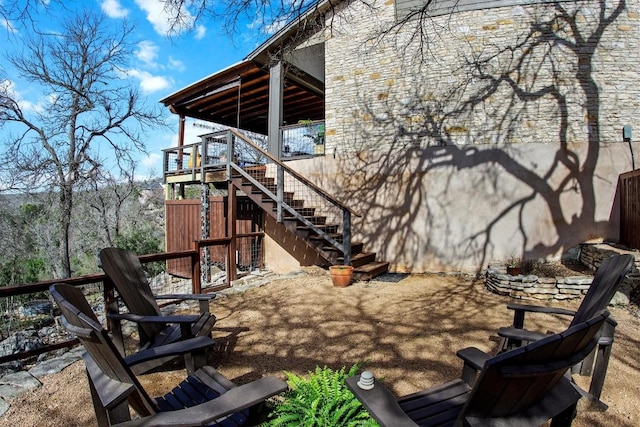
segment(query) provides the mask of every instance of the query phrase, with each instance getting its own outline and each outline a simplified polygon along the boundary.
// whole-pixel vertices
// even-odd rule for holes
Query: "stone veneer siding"
[[[513,276],[506,273],[504,265],[494,265],[487,269],[485,281],[486,288],[495,293],[519,299],[540,300],[562,300],[580,298],[587,293],[592,281],[593,276],[580,276],[545,278],[532,275],[523,275]],[[626,305],[629,301],[630,294],[640,283],[640,254],[636,251],[631,251],[606,244],[583,244],[580,249],[579,259],[581,263],[595,271],[600,265],[603,259],[616,254],[631,253],[636,257],[635,265],[612,300],[613,305]]]
[[[552,25],[550,30],[566,41],[539,45],[517,70],[503,75],[502,69],[514,63],[522,52],[530,52],[516,44],[532,34],[531,18],[553,15],[553,5],[512,6],[452,14],[424,23],[428,38],[422,46],[408,41],[411,35],[405,31],[379,41],[371,38],[394,19],[394,1],[376,0],[372,9],[361,2],[341,2],[325,36],[326,156],[301,166],[300,172],[363,215],[353,219],[354,238],[398,272],[480,271],[490,259],[504,259],[517,252],[536,258],[559,258],[565,249],[594,238],[618,239],[618,219],[613,208],[618,174],[631,169],[629,147],[621,142],[622,125],[635,124],[640,114],[640,85],[636,84],[640,60],[639,0],[630,0],[615,21],[608,26],[597,44],[585,44],[579,54],[564,47],[574,42],[574,37]],[[486,58],[502,50],[489,64],[496,72],[487,78],[511,77],[528,94],[515,91],[504,81],[484,97],[473,93],[488,80],[472,75],[466,60]],[[584,1],[560,3],[570,11],[579,7],[575,23],[585,38],[600,15],[599,5],[607,4],[609,14],[617,2]],[[590,94],[584,95],[585,85],[575,77],[590,63]],[[588,140],[595,131],[600,135],[597,143]],[[596,119],[597,128],[589,127],[587,118]],[[418,61],[421,46],[426,55],[423,62]],[[633,141],[635,152],[640,152],[640,143]],[[553,89],[538,97],[544,86]],[[595,111],[584,107],[597,103]]]
[[[424,25],[427,39],[423,44],[412,42],[408,31],[401,31],[397,37],[371,40],[395,18],[394,0],[375,0],[373,9],[358,1],[342,6],[329,23],[331,30],[326,37],[325,51],[326,117],[327,152],[379,148],[381,140],[371,140],[376,137],[392,141],[404,129],[404,143],[434,144],[434,137],[420,134],[434,121],[440,127],[438,136],[453,144],[540,143],[555,143],[557,129],[561,114],[552,95],[535,100],[532,108],[525,108],[525,100],[512,97],[507,87],[481,101],[482,107],[471,113],[454,114],[457,106],[471,92],[458,90],[461,85],[477,88],[477,79],[465,72],[464,64],[469,58],[495,54],[502,49],[519,54],[515,40],[530,35],[532,15],[547,19],[555,14],[554,4],[518,5],[457,13],[437,17]],[[600,95],[600,130],[604,142],[620,142],[621,124],[634,122],[640,109],[640,91],[637,84],[637,70],[640,63],[640,14],[638,0],[629,0],[619,18],[608,27],[597,45],[584,44],[585,49],[594,49],[593,72]],[[583,65],[574,54],[561,55],[555,51],[554,70],[537,67],[537,56],[522,65],[516,80],[537,90],[553,82],[562,96],[566,97],[569,143],[581,143],[591,130],[587,128],[584,105],[594,100],[582,98],[580,85],[575,79],[576,68]],[[576,22],[584,36],[600,14],[600,1],[588,0],[558,3],[570,12],[579,7]],[[505,116],[517,119],[507,125],[496,118]],[[609,14],[618,1],[605,1]],[[425,52],[425,63],[419,64],[420,48]],[[502,66],[510,58],[502,58],[495,67]],[[519,108],[513,113],[506,112],[515,104]],[[570,43],[574,42],[570,34],[565,39]]]

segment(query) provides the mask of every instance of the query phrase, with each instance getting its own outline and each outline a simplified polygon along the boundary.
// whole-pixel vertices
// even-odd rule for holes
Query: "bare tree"
[[[75,190],[107,167],[98,157],[98,145],[111,151],[119,169],[131,169],[132,154],[145,149],[144,132],[149,126],[162,126],[160,110],[146,107],[140,94],[123,79],[125,66],[134,49],[128,41],[132,29],[125,22],[120,26],[108,25],[103,15],[81,13],[63,22],[61,34],[36,34],[25,44],[24,51],[9,56],[8,61],[23,77],[34,85],[40,86],[49,97],[35,108],[28,108],[13,91],[11,82],[5,80],[0,89],[0,124],[7,125],[14,134],[5,139],[5,160],[0,168],[0,174],[11,179],[14,189],[55,191],[57,196],[60,267],[59,275],[67,276],[71,275],[69,241]]]
[[[177,33],[183,30],[188,30],[193,28],[199,19],[206,17],[218,21],[228,34],[233,34],[237,31],[239,22],[246,18],[250,20],[253,28],[261,30],[265,33],[271,33],[278,29],[284,24],[298,17],[311,8],[317,6],[317,0],[246,0],[239,1],[229,0],[224,1],[202,0],[165,0],[165,10],[170,18],[172,31]]]
[[[0,18],[2,25],[9,31],[15,30],[16,24],[33,23],[33,11],[39,8],[46,8],[48,4],[53,2],[46,0],[6,0],[1,2],[0,3]],[[61,2],[53,0],[56,4]]]

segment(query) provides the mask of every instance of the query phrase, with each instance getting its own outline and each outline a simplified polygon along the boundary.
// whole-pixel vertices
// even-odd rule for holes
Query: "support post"
[[[201,183],[201,239],[208,239],[210,236],[210,197],[209,185],[203,181]],[[202,247],[201,254],[201,282],[206,284],[210,282],[210,246]]]
[[[284,170],[281,165],[277,165],[276,184],[277,192],[276,197],[277,195],[277,222],[282,224],[283,220],[283,213],[284,191]]]
[[[236,191],[232,181],[228,180],[228,185],[227,228],[230,240],[227,246],[227,262],[226,260],[227,285],[230,286],[232,281],[237,279],[236,268],[236,238],[237,232],[236,228],[237,208]]]
[[[203,293],[202,292],[200,277],[200,264],[199,260],[200,254],[200,247],[198,241],[194,241],[193,244],[195,253],[190,259],[191,263],[192,275],[192,293],[197,294]]]
[[[281,153],[281,137],[280,128],[283,118],[283,85],[284,75],[282,62],[278,62],[271,66],[269,77],[269,97],[268,120],[268,138],[269,144],[268,151],[279,160]]]
[[[343,212],[343,237],[344,259],[344,265],[351,265],[351,215],[348,210],[344,209]]]

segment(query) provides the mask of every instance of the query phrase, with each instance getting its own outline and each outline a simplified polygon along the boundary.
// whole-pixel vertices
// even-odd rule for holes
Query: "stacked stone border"
[[[588,291],[594,276],[546,277],[540,277],[533,275],[521,275],[513,276],[506,273],[506,268],[503,263],[494,263],[486,270],[485,287],[492,292],[518,299],[543,300],[549,301],[581,298]],[[577,258],[581,263],[594,271],[599,267],[603,259],[616,254],[632,254],[635,259],[635,265],[627,276],[613,300],[612,305],[625,305],[629,303],[631,294],[640,284],[640,252],[612,244],[605,243],[591,244],[586,243],[579,246]]]

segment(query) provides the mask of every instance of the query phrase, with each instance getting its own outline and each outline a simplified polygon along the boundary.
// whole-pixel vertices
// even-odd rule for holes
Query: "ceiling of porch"
[[[189,117],[261,133],[267,135],[267,121],[269,105],[269,70],[253,61],[244,61],[203,79],[161,100],[164,105],[170,108],[173,113]],[[303,71],[290,65],[284,79],[283,104],[283,124],[294,124],[302,120],[324,120],[324,84]]]

